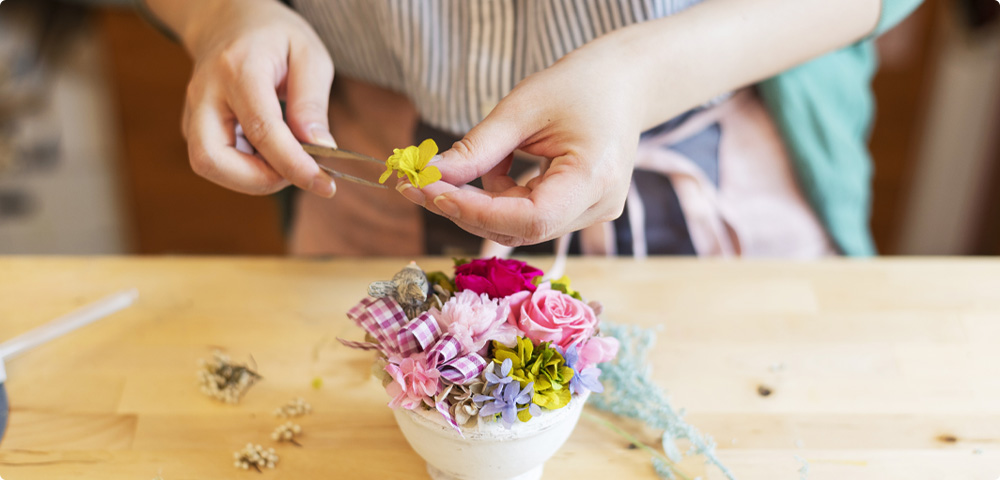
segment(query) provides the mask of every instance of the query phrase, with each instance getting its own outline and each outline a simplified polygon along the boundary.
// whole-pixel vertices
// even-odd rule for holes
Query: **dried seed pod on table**
[[[289,401],[289,402],[275,410],[275,415],[282,418],[297,417],[311,413],[312,409],[310,404],[306,402],[303,398],[298,397]]]
[[[277,427],[272,434],[271,438],[276,441],[282,442],[286,441],[298,446],[302,446],[296,441],[296,436],[300,434],[302,430],[300,426],[289,421],[284,424]]]
[[[200,360],[201,367],[197,373],[201,392],[206,395],[227,403],[235,404],[239,402],[243,395],[262,377],[248,365],[232,363],[230,357],[221,352],[215,351],[212,360]]]
[[[255,445],[249,442],[243,449],[234,453],[234,467],[246,470],[252,468],[259,472],[264,468],[274,468],[279,459],[273,448],[264,449],[261,445]]]

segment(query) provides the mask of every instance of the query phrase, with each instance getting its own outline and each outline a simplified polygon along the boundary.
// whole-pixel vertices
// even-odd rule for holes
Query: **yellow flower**
[[[420,189],[441,179],[441,174],[437,166],[428,166],[429,161],[438,153],[438,147],[432,139],[426,139],[418,146],[409,146],[404,149],[394,149],[394,153],[386,160],[386,170],[379,179],[379,183],[384,183],[389,177],[393,170],[398,170],[397,175],[400,179],[405,176],[409,178],[409,182]]]

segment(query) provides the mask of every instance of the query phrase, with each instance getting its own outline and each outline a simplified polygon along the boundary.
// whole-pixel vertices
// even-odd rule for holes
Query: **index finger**
[[[248,65],[247,71],[232,85],[230,92],[230,107],[236,115],[244,131],[246,137],[262,157],[282,176],[298,187],[324,197],[331,197],[335,192],[335,186],[332,179],[318,167],[317,163],[305,152],[282,118],[280,106],[275,88],[266,81],[268,74],[265,69]]]

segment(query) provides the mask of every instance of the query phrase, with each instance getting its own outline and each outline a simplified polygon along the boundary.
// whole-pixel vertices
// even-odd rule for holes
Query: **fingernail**
[[[331,133],[324,127],[320,125],[314,125],[309,128],[312,143],[319,145],[337,148],[337,145]]]
[[[407,199],[412,202],[421,206],[425,206],[425,196],[419,189],[415,188],[410,184],[404,182],[397,185],[396,189],[400,193]]]
[[[434,163],[441,160],[442,158],[443,157],[439,154],[434,156],[429,160],[429,163]]]
[[[315,194],[325,198],[332,198],[336,192],[336,184],[328,175],[320,171],[315,177],[310,187],[310,191]]]
[[[459,218],[459,209],[456,203],[448,198],[444,195],[440,195],[434,198],[433,203],[445,214],[450,217]]]

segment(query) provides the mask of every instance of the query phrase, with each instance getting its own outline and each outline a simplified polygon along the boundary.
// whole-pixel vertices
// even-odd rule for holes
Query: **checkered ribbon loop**
[[[432,345],[441,334],[441,330],[435,319],[426,312],[410,321],[401,307],[391,297],[365,298],[348,312],[348,317],[375,339],[377,343],[352,341],[337,339],[343,344],[349,347],[366,350],[378,349],[388,357],[404,358],[423,351]]]
[[[425,312],[400,328],[396,336],[396,342],[399,355],[404,358],[423,351],[430,347],[441,334],[441,329],[436,320],[429,313]]]
[[[408,323],[408,318],[400,306],[392,299],[388,297],[380,298],[367,297],[348,311],[347,316],[376,340],[376,343],[347,341],[337,338],[340,342],[349,347],[367,350],[377,349],[387,356],[399,353],[398,342],[398,334],[403,325]]]
[[[476,353],[470,353],[459,357],[460,344],[453,334],[447,333],[440,337],[436,343],[427,351],[428,364],[436,366],[444,379],[457,384],[464,384],[477,377],[485,369],[486,361]]]

